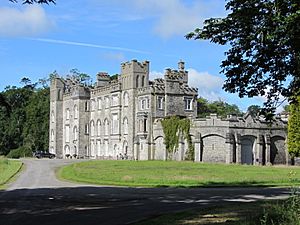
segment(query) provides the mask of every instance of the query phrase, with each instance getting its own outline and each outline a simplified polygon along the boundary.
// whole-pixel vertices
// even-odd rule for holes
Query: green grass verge
[[[154,187],[166,186],[173,187],[218,186],[289,186],[292,184],[300,184],[300,167],[271,167],[253,166],[239,165],[209,164],[188,162],[162,161],[87,161],[66,166],[59,170],[58,174],[61,178],[78,182],[105,185],[135,186]],[[293,172],[292,180],[290,176],[292,170]]]
[[[268,224],[277,225],[300,225],[300,196],[294,196],[286,200],[277,201],[275,200],[262,201],[249,203],[225,203],[212,206],[206,208],[196,209],[188,211],[157,216],[146,220],[135,223],[134,225],[185,225],[183,224],[192,225],[211,225],[215,224],[222,225],[270,225]]]
[[[22,162],[15,160],[10,160],[2,158],[0,158],[0,189],[4,189],[5,188],[5,184],[7,184],[13,176],[15,176],[20,170],[22,166]]]

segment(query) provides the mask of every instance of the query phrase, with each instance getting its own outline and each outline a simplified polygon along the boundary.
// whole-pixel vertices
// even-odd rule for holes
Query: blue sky
[[[225,78],[219,71],[226,47],[213,44],[206,41],[185,40],[184,35],[195,28],[201,26],[205,18],[225,16],[224,6],[225,0],[112,0],[108,1],[94,0],[57,0],[57,5],[24,5],[11,3],[7,0],[0,0],[0,63],[1,69],[0,92],[8,85],[18,85],[22,77],[28,77],[33,81],[46,77],[55,70],[61,75],[66,75],[73,67],[94,77],[98,71],[105,71],[112,74],[120,73],[120,63],[134,59],[150,61],[150,74],[151,78],[162,76],[166,68],[177,68],[177,63],[180,59],[186,62],[186,67],[189,71],[190,85],[199,88],[199,95],[210,100],[216,100],[221,99],[232,104],[236,104],[244,111],[250,104],[262,104],[263,98],[247,99],[239,99],[236,95],[225,93],[221,88]]]

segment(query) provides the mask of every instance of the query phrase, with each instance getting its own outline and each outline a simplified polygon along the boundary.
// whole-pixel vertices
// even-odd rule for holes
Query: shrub
[[[8,158],[12,158],[17,159],[23,157],[30,157],[32,156],[32,152],[29,148],[23,147],[19,147],[19,148],[11,150],[6,157]]]

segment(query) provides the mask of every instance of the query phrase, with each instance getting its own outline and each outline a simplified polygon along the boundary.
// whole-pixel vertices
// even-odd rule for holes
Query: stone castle
[[[205,118],[197,118],[197,97],[198,89],[188,86],[188,73],[185,69],[185,62],[179,61],[177,70],[166,69],[164,79],[160,78],[149,81],[149,61],[140,62],[133,60],[121,64],[121,74],[113,81],[107,73],[101,72],[97,74],[97,83],[93,86],[87,86],[74,79],[53,78],[51,82],[50,93],[50,112],[49,151],[56,154],[58,158],[74,157],[100,159],[116,159],[120,157],[137,160],[166,160],[168,156],[164,141],[165,137],[160,120],[173,115],[189,118],[191,123],[190,134],[194,149],[194,160],[201,162],[213,162],[255,164],[263,165],[268,164],[286,164],[289,160],[285,145],[286,135],[286,123],[278,118],[271,126],[260,118],[254,118],[248,113],[242,118],[232,115],[224,120],[213,114]],[[181,134],[178,147],[172,157],[176,160],[184,160],[188,149],[188,144]]]

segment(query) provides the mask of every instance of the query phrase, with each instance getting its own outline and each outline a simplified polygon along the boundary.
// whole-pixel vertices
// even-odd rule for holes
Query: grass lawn
[[[213,186],[287,186],[300,184],[300,167],[270,166],[258,166],[236,165],[213,164],[186,162],[166,161],[99,161],[93,160],[69,165],[60,169],[57,173],[61,178],[78,182],[106,185],[137,186],[152,187],[168,186],[173,187]]]
[[[11,160],[0,158],[0,189],[2,189],[4,188],[6,183],[19,171],[22,166],[22,162],[15,160]]]

